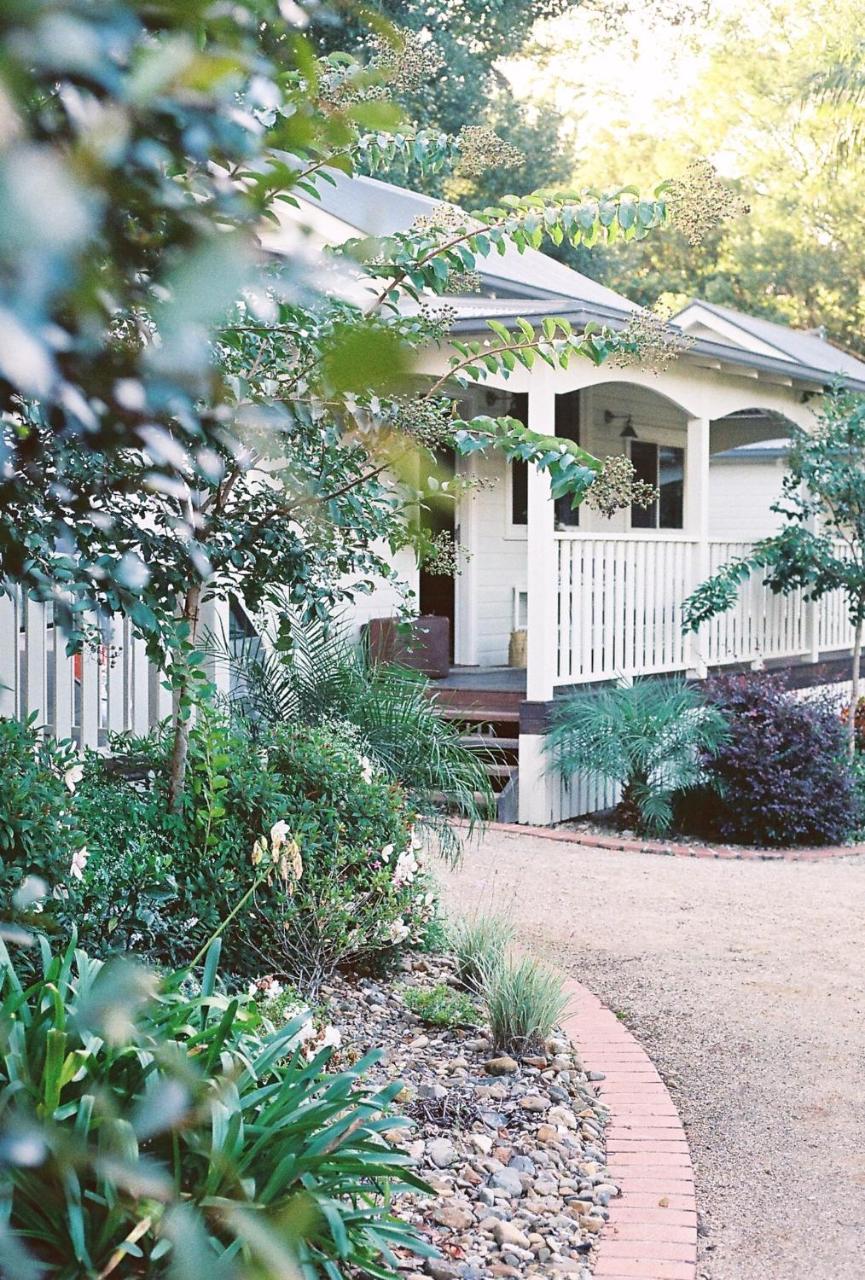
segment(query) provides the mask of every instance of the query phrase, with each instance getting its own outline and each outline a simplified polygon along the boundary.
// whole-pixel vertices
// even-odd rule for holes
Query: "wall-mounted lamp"
[[[624,425],[619,438],[626,439],[638,439],[637,433],[633,425],[632,415],[618,415],[609,410],[604,410],[604,422],[609,425],[621,421]]]

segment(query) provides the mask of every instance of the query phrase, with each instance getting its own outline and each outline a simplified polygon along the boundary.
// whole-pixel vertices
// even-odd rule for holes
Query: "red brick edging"
[[[819,861],[865,853],[865,844],[846,845],[815,848],[811,847],[781,849],[717,846],[708,846],[676,842],[611,836],[552,827],[535,826],[509,823],[489,822],[483,825],[490,830],[536,837],[614,851],[646,853],[706,859],[759,861]]]
[[[697,1215],[693,1172],[687,1138],[670,1094],[642,1046],[601,1001],[577,981],[569,978],[565,986],[570,1008],[561,1026],[574,1044],[585,1070],[605,1074],[597,1086],[599,1099],[611,1110],[606,1133],[607,1168],[622,1193],[609,1204],[609,1222],[600,1235],[592,1274],[599,1280],[695,1280],[697,1261]]]

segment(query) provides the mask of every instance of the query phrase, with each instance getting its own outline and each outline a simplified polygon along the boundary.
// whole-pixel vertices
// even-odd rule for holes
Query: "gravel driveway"
[[[462,868],[447,879],[446,897],[455,908],[490,910],[511,917],[523,940],[598,993],[642,1040],[672,1091],[692,1143],[701,1215],[701,1277],[722,1280],[860,1280],[865,1274],[865,863],[862,857],[816,863],[715,862],[641,854],[607,852],[534,837],[493,832],[467,850]]]

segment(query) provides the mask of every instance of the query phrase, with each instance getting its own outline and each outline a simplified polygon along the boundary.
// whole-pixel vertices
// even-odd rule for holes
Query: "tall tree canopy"
[[[773,0],[765,7],[734,0],[711,9],[708,20],[678,32],[655,97],[640,77],[613,85],[600,100],[596,91],[597,64],[578,55],[591,41],[591,19],[580,13],[551,24],[525,52],[544,66],[545,79],[535,78],[534,100],[538,106],[550,96],[550,84],[565,77],[568,92],[580,108],[570,141],[574,178],[591,172],[595,181],[608,182],[617,174],[640,175],[656,168],[675,175],[697,156],[709,156],[740,191],[751,215],[731,221],[708,237],[699,256],[689,252],[685,238],[675,235],[636,246],[618,244],[578,264],[581,269],[646,305],[663,298],[675,304],[695,295],[799,327],[823,327],[830,339],[865,353],[865,294],[861,247],[865,230],[865,170],[861,164],[863,57],[860,5],[853,0],[818,0],[806,7],[795,0]],[[635,32],[618,38],[615,55],[650,58],[649,41]]]

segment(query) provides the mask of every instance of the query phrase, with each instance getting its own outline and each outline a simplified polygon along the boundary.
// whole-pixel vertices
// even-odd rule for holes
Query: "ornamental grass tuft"
[[[567,1002],[561,976],[541,962],[527,956],[509,958],[487,970],[483,975],[482,992],[487,1008],[493,1041],[498,1050],[521,1053],[541,1047],[563,1015]]]
[[[451,946],[457,961],[457,977],[464,987],[475,990],[482,985],[484,976],[504,961],[507,948],[513,939],[514,929],[510,923],[494,915],[475,914],[456,918],[449,926],[449,935]]]

